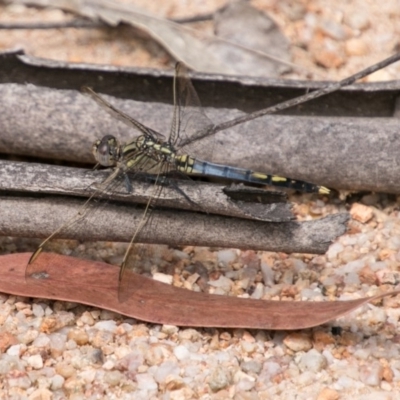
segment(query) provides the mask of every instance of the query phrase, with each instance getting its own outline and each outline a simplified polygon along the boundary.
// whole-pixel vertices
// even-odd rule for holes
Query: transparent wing
[[[135,161],[124,159],[120,166],[101,184],[96,186],[96,190],[76,213],[39,246],[38,250],[34,253],[26,270],[27,281],[37,279],[43,272],[42,266],[39,261],[41,252],[46,249],[54,239],[65,236],[73,237],[81,224],[90,225],[92,221],[102,217],[102,212],[107,206],[111,194],[117,191],[126,191],[126,176],[127,172],[142,173],[148,171],[155,175],[155,183],[153,187],[151,197],[144,209],[142,216],[138,221],[126,221],[132,225],[132,239],[126,251],[121,267],[119,278],[119,301],[124,301],[131,295],[135,282],[134,270],[143,269],[148,259],[149,246],[137,242],[147,243],[151,241],[152,230],[157,228],[157,219],[151,211],[163,188],[162,177],[174,169],[174,164],[166,161],[148,148],[131,155]],[[178,147],[180,143],[189,143],[182,151],[192,150],[189,144],[213,124],[203,111],[197,94],[187,74],[187,69],[181,64],[177,64],[174,89],[175,108],[170,136],[170,143]],[[89,88],[85,87],[83,91],[114,117],[129,126],[139,130],[142,134],[150,136],[156,141],[164,141],[164,137],[117,109]],[[212,152],[212,146],[207,152]],[[79,248],[78,243],[74,245]]]
[[[46,267],[53,262],[53,258],[46,258],[47,262],[43,262],[41,255],[45,252],[60,253],[84,258],[88,256],[81,249],[80,242],[74,239],[66,240],[58,240],[65,238],[74,238],[81,237],[80,232],[83,227],[91,227],[92,223],[102,217],[102,211],[108,202],[108,197],[102,189],[95,189],[93,193],[89,186],[87,190],[89,198],[85,201],[80,202],[77,200],[75,206],[70,203],[72,209],[71,212],[64,212],[67,218],[63,224],[45,240],[41,243],[31,257],[25,271],[25,277],[27,281],[35,282],[42,277],[46,277],[47,271]],[[117,186],[121,185],[122,191],[122,181],[116,178],[109,186],[110,190],[117,190]],[[74,210],[78,207],[78,212]],[[58,277],[61,281],[63,277]]]
[[[142,243],[147,243],[151,242],[151,236],[154,228],[156,230],[156,222],[152,216],[152,210],[161,194],[163,187],[160,183],[161,176],[168,172],[168,168],[167,163],[161,166],[160,174],[156,175],[156,180],[153,186],[151,197],[146,205],[142,216],[136,227],[131,240],[129,244],[120,268],[118,287],[118,296],[120,302],[126,302],[132,293],[135,277],[135,273],[141,272],[144,268],[139,268],[150,258],[147,253],[149,246]],[[151,222],[150,221],[154,222],[154,226]]]
[[[177,150],[181,153],[188,152],[191,154],[197,150],[190,143],[196,140],[198,136],[202,136],[204,132],[214,126],[213,122],[208,118],[203,110],[198,96],[188,76],[186,67],[182,63],[177,63],[175,73],[173,89],[174,103],[174,110],[169,139],[169,143]],[[146,243],[151,235],[153,230],[157,228],[157,222],[152,211],[163,189],[163,184],[155,184],[152,196],[147,205],[141,220],[133,236],[121,266],[119,278],[119,299],[122,303],[127,300],[131,294],[135,276],[134,272],[138,265],[148,258],[148,245],[135,243],[138,241]],[[160,168],[158,179],[166,175],[174,169],[174,165],[166,162]],[[213,141],[207,141],[212,144],[207,150],[211,157]]]
[[[33,254],[26,269],[26,280],[41,278],[46,272],[46,267],[40,260],[42,251],[48,250],[56,238],[67,237],[77,237],[81,226],[94,224],[99,218],[103,218],[103,212],[113,193],[120,191],[127,192],[126,176],[129,172],[143,176],[143,172],[149,171],[156,176],[151,197],[144,209],[142,216],[138,221],[132,221],[132,238],[124,257],[121,267],[119,278],[119,299],[123,301],[128,298],[131,293],[132,282],[135,277],[133,270],[144,251],[147,247],[138,244],[138,239],[142,242],[151,242],[150,236],[157,225],[157,218],[153,218],[151,211],[160,195],[163,188],[162,177],[175,169],[175,164],[167,162],[162,153],[152,152],[148,149],[143,148],[137,152],[129,159],[123,159],[118,166],[102,184],[96,186],[95,191],[76,213],[70,218],[48,238],[43,242]],[[89,88],[84,88],[85,93],[90,95],[102,108],[129,126],[139,129],[142,133],[157,139],[163,137],[117,109]],[[174,120],[176,124],[176,133],[183,124],[185,132],[191,132],[185,128],[190,127],[186,105],[182,110],[175,113]],[[188,87],[185,83],[177,84],[178,90],[185,90],[192,95],[190,80]],[[78,242],[74,242],[73,248],[77,249],[81,247]],[[198,107],[191,109],[192,113],[197,115]],[[48,265],[52,262],[51,258],[46,261]],[[111,230],[113,221],[108,222]],[[69,256],[77,254],[68,251]],[[193,93],[198,102],[197,96],[193,88]],[[84,251],[78,255],[85,255]],[[179,104],[176,109],[180,110]],[[139,145],[134,147],[139,149]]]
[[[95,92],[90,88],[85,86],[81,88],[82,93],[88,96],[92,99],[101,107],[112,116],[116,119],[122,122],[130,127],[138,130],[142,133],[151,137],[156,141],[165,141],[165,137],[161,134],[154,130],[142,124],[141,123],[115,107]]]
[[[177,63],[175,69],[175,75],[173,88],[174,104],[174,112],[172,121],[169,141],[179,152],[180,154],[196,152],[196,146],[190,146],[191,142],[196,140],[198,137],[203,135],[205,130],[208,130],[215,125],[207,116],[202,108],[198,95],[189,77],[187,68],[181,63]],[[210,155],[212,152],[213,141],[211,141],[207,149],[202,148],[203,153],[205,150]]]
[[[72,238],[81,237],[80,232],[85,228],[97,225],[97,221],[104,218],[103,212],[109,205],[113,194],[118,193],[127,193],[127,184],[126,180],[132,181],[146,175],[142,171],[155,170],[158,168],[159,161],[137,154],[137,163],[131,162],[131,168],[124,172],[122,170],[118,171],[114,169],[105,181],[96,185],[92,185],[87,188],[88,195],[88,199],[81,202],[79,207],[79,199],[77,202],[78,211],[71,213],[69,218],[50,236],[44,241],[39,246],[33,254],[26,268],[25,274],[26,280],[33,281],[45,275],[46,271],[46,265],[52,262],[53,258],[47,259],[46,264],[41,261],[41,252],[48,251],[66,254],[85,258],[85,256],[95,256],[91,254],[86,255],[79,241],[76,240],[64,241],[57,240],[66,237]],[[134,231],[134,225],[131,230]]]

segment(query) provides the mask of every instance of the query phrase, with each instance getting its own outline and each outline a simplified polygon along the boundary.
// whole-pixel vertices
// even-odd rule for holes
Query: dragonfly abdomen
[[[298,180],[282,177],[275,175],[270,175],[245,169],[217,164],[195,159],[189,156],[188,155],[176,157],[177,168],[182,172],[190,174],[196,174],[215,177],[219,177],[227,179],[245,182],[289,188],[304,192],[314,192],[324,194],[330,193],[328,188],[310,183]]]

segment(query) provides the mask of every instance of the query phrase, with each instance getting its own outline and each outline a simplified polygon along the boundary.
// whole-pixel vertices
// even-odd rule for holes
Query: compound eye
[[[117,150],[118,144],[115,138],[111,135],[106,135],[99,141],[95,142],[93,148],[93,152],[97,162],[101,165],[107,167],[114,166],[117,161]]]
[[[109,144],[108,146],[108,142],[103,142],[98,146],[97,150],[100,155],[105,156],[109,154],[111,154]]]

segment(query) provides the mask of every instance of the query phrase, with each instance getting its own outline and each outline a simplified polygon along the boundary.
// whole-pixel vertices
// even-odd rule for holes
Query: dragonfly
[[[126,143],[120,143],[113,135],[107,135],[93,144],[92,152],[98,166],[111,168],[112,172],[103,182],[96,186],[97,193],[107,189],[118,179],[122,179],[125,187],[128,192],[132,191],[131,175],[144,173],[153,176],[153,191],[143,213],[142,217],[133,234],[120,267],[119,280],[119,299],[124,302],[129,296],[129,282],[133,278],[132,269],[128,267],[131,258],[135,256],[135,248],[140,248],[137,239],[140,232],[143,237],[143,231],[148,224],[153,207],[165,186],[165,178],[174,173],[186,176],[202,176],[222,178],[231,181],[288,188],[309,193],[329,194],[330,190],[326,187],[303,181],[226,165],[219,164],[196,158],[190,151],[196,148],[189,143],[195,143],[201,135],[215,127],[212,121],[208,118],[203,109],[196,91],[189,77],[186,67],[180,63],[176,64],[173,88],[174,109],[171,126],[168,138],[156,131],[146,126],[114,106],[87,86],[82,88],[83,93],[89,96],[102,108],[114,117],[139,132],[138,136]],[[37,273],[35,263],[47,243],[66,227],[71,227],[77,220],[82,219],[85,213],[80,212],[77,218],[73,218],[40,244],[36,251],[31,256],[26,271],[26,278],[31,279]],[[86,201],[84,207],[88,206],[94,195]]]

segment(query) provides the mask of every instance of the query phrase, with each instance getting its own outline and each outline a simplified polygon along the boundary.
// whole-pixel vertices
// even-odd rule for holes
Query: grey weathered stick
[[[272,251],[310,253],[325,253],[332,242],[346,231],[346,223],[349,218],[348,214],[337,214],[313,221],[277,223],[245,220],[187,212],[154,210],[150,226],[152,234],[146,235],[146,228],[139,233],[138,242],[161,243],[172,245],[188,245],[241,248]],[[0,235],[7,235],[29,237],[47,237],[74,215],[82,205],[82,201],[68,198],[48,199],[7,196],[0,196]],[[133,233],[143,215],[143,210],[119,204],[108,203],[106,207],[98,209],[99,212],[93,213],[81,223],[77,223],[71,231],[63,232],[60,238],[88,240],[130,241]]]
[[[181,180],[177,182],[179,190],[183,191],[195,204],[189,202],[182,194],[170,187],[164,187],[156,204],[161,207],[175,208],[196,211],[206,211],[207,213],[267,221],[279,222],[292,220],[294,216],[291,212],[291,205],[286,202],[286,195],[278,192],[260,192],[259,196],[264,197],[263,204],[253,202],[233,201],[223,192],[224,186],[199,182],[185,181]],[[88,198],[95,191],[93,184],[103,182],[110,174],[112,170],[96,171],[78,168],[71,168],[41,164],[18,162],[9,162],[0,160],[1,177],[0,182],[0,190],[8,192],[16,192],[30,194],[40,193],[45,194],[55,194],[67,196],[80,196]],[[146,204],[153,195],[154,185],[149,182],[145,183],[137,180],[132,180],[132,194],[128,193],[123,183],[118,179],[103,198],[107,200],[119,200],[124,202]],[[196,208],[196,204],[201,206]]]
[[[400,142],[398,138],[398,120],[394,118],[357,118],[266,116],[217,134],[213,154],[213,161],[304,180],[334,188],[400,193],[398,159],[400,152]],[[90,151],[93,141],[107,134],[113,134],[123,142],[138,134],[98,109],[97,105],[76,91],[66,91],[11,84],[0,86],[0,97],[2,101],[2,111],[0,115],[0,152],[29,155],[83,162],[94,162]],[[119,108],[161,132],[167,131],[173,108],[168,105],[109,99]],[[235,111],[210,109],[206,111],[214,121],[222,121],[239,114]],[[208,160],[209,154],[201,153],[201,147],[197,155]]]

